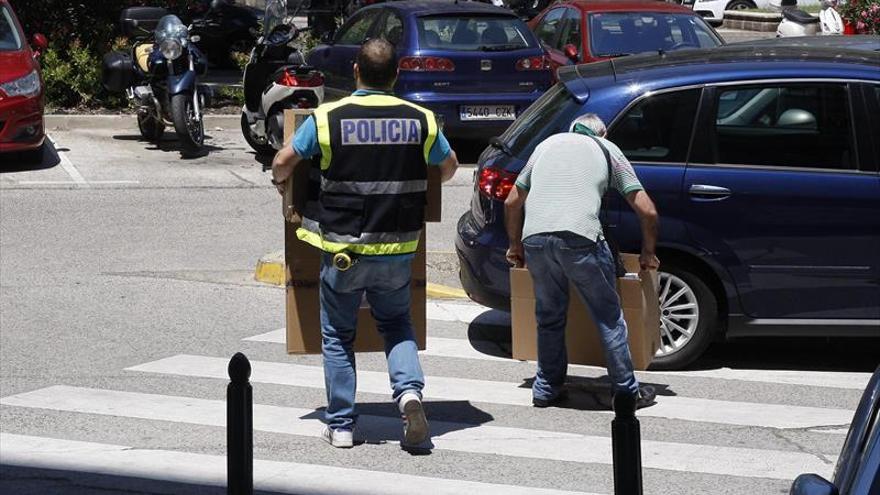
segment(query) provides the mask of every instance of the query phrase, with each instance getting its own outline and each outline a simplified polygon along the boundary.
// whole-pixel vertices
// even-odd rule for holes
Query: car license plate
[[[460,121],[489,120],[516,120],[515,105],[465,105],[460,107]]]

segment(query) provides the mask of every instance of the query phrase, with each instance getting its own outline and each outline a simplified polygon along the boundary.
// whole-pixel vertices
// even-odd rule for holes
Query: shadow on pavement
[[[0,169],[0,173],[26,172],[50,169],[60,164],[61,160],[53,144],[47,139],[42,148],[39,159],[35,159],[26,153],[11,153],[2,155],[4,164]],[[61,151],[69,151],[62,147]]]
[[[357,403],[358,412],[361,416],[357,424],[356,442],[371,444],[380,444],[400,442],[403,434],[403,421],[397,422],[400,417],[396,404],[390,402]],[[494,420],[493,416],[465,401],[434,401],[429,398],[424,402],[424,410],[429,422],[430,435],[435,436],[476,427]],[[429,455],[433,445],[429,441],[417,448],[405,448],[413,455]],[[324,409],[320,408],[300,419],[324,419]],[[376,421],[377,416],[381,421]],[[391,420],[390,424],[385,420]]]
[[[174,133],[167,131],[160,141],[149,141],[138,135],[115,135],[111,138],[123,141],[139,141],[147,145],[144,150],[149,151],[176,152],[180,153],[182,159],[191,159],[200,158],[209,155],[211,152],[222,151],[224,148],[211,145],[207,143],[212,137],[206,133],[205,138],[205,143],[199,151],[195,153],[185,153],[179,141]]]
[[[95,473],[14,466],[0,464],[0,493],[20,495],[105,495],[109,494],[144,495],[174,494],[179,495],[224,495],[228,492],[224,486],[210,486]],[[256,490],[254,495],[281,495],[282,492],[270,492]]]
[[[715,369],[721,367],[740,369],[790,370],[813,371],[873,372],[880,361],[880,338],[794,338],[768,337],[741,339],[716,343],[711,346],[704,355],[691,365],[688,369]]]
[[[722,368],[745,369],[857,372],[872,373],[880,362],[880,338],[835,338],[767,337],[763,338],[744,338],[714,343],[703,356],[685,369],[692,370],[708,370]],[[510,314],[497,310],[487,310],[472,321],[468,327],[468,340],[473,349],[489,356],[512,359]],[[659,387],[657,395],[663,395]],[[676,371],[668,371],[670,375]]]

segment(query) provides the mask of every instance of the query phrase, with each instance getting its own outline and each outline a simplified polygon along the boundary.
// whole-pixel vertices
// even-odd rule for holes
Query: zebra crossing
[[[444,462],[433,463],[406,455],[396,445],[401,433],[400,418],[373,407],[362,413],[357,424],[367,443],[354,449],[354,454],[334,452],[318,439],[324,380],[319,360],[312,356],[282,356],[283,328],[245,337],[240,344],[261,357],[251,360],[253,388],[271,387],[284,401],[255,400],[253,422],[259,448],[261,435],[271,435],[272,441],[296,443],[303,458],[286,461],[259,458],[255,463],[255,489],[283,493],[310,494],[389,494],[421,492],[427,494],[565,494],[598,495],[612,493],[610,428],[611,412],[601,407],[584,410],[538,410],[531,407],[531,390],[519,379],[535,365],[476,350],[492,348],[492,342],[468,341],[467,327],[475,318],[503,325],[505,316],[473,304],[428,301],[428,347],[422,354],[426,377],[426,406],[431,422],[432,449]],[[853,413],[854,404],[870,373],[727,369],[710,370],[638,373],[642,381],[675,383],[674,393],[659,396],[656,405],[639,411],[646,493],[745,493],[785,492],[795,476],[808,471],[829,477]],[[212,486],[225,485],[226,458],[221,454],[145,447],[134,433],[125,445],[3,431],[0,435],[1,464],[77,471]],[[102,417],[136,424],[140,427],[185,432],[194,427],[207,428],[225,440],[226,406],[223,400],[169,392],[161,387],[148,391],[61,383],[0,398],[3,410],[86,418],[100,425]],[[209,382],[226,389],[228,357],[180,353],[128,366],[119,373],[165,380]],[[724,399],[701,392],[708,387],[797,387],[804,395],[823,394],[848,398],[837,406]],[[385,398],[390,394],[387,373],[378,369],[379,355],[358,371],[358,396]],[[548,483],[549,475],[528,485],[500,472],[530,470],[537,466],[562,473],[558,482]],[[604,375],[602,368],[571,366],[571,375],[594,378]],[[476,423],[453,409],[464,403],[487,418]],[[452,414],[448,419],[432,414],[432,408]],[[347,466],[333,462],[333,456],[346,456]],[[595,382],[593,393],[607,387],[600,381]],[[432,330],[442,321],[444,331]]]

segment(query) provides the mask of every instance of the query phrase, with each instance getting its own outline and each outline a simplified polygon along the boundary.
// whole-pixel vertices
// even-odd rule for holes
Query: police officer
[[[278,151],[272,166],[273,182],[282,192],[295,167],[313,156],[320,166],[312,169],[312,175],[321,175],[314,207],[305,207],[297,237],[323,251],[320,275],[322,349],[328,406],[325,413],[326,424],[323,439],[335,447],[352,447],[357,414],[355,407],[356,381],[353,347],[357,314],[364,292],[383,338],[393,396],[404,419],[404,445],[417,445],[427,439],[428,427],[421,401],[424,378],[419,362],[410,314],[411,263],[423,228],[428,165],[439,165],[444,183],[454,175],[458,162],[431,111],[395,97],[391,93],[399,72],[393,45],[379,38],[366,41],[358,54],[354,68],[357,90],[350,96],[336,102],[321,105],[297,130],[291,146]]]

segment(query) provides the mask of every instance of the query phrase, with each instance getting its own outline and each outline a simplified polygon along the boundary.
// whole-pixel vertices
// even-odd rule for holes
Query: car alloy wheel
[[[699,322],[699,306],[695,292],[684,280],[670,273],[659,272],[659,297],[661,342],[656,356],[666,356],[676,353],[686,346],[693,338],[697,330]]]

